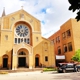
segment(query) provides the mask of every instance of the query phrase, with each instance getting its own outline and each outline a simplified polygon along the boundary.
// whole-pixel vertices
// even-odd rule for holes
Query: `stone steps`
[[[18,72],[24,72],[37,71],[41,71],[43,69],[41,68],[35,68],[31,69],[25,68],[19,68],[16,70],[0,70],[0,72],[7,72],[11,73]]]

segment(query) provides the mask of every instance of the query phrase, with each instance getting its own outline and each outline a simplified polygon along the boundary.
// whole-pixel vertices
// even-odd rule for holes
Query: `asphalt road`
[[[50,72],[45,72],[41,73],[41,71],[37,71],[33,72],[25,72],[15,73],[11,73],[3,75],[0,75],[0,80],[80,80],[80,72],[76,72],[72,73],[73,72],[69,73],[64,73]]]

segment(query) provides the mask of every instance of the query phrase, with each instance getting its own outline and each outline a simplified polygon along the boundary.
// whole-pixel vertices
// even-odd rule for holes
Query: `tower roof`
[[[5,16],[5,6],[3,9],[2,17]]]

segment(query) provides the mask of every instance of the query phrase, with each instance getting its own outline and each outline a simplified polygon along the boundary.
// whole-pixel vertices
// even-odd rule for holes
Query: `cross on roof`
[[[23,6],[20,7],[23,9]]]

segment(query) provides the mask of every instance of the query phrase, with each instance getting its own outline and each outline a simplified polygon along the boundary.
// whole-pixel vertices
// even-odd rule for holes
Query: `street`
[[[71,73],[73,72],[69,73],[64,73],[50,72],[45,72],[41,73],[40,71],[35,71],[33,72],[23,72],[15,73],[3,74],[5,75],[1,74],[0,75],[0,80],[80,80],[80,72],[75,72]]]

